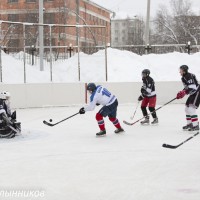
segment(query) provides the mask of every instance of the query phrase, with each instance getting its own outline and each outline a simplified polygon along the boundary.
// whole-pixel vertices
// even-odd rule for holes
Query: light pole
[[[147,46],[149,43],[149,31],[150,17],[150,0],[147,0],[147,13],[146,20],[145,35],[145,44],[146,48],[147,48]],[[148,49],[146,49],[145,53],[147,54],[148,53],[147,50]]]

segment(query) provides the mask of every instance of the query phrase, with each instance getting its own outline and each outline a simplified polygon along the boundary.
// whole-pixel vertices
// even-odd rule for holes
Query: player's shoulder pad
[[[97,92],[101,92],[99,91],[101,88],[101,86],[97,86],[96,90],[91,94],[90,98],[90,102],[92,102],[93,101],[95,96]]]
[[[154,83],[154,79],[152,77],[148,76],[147,79],[148,77],[148,82],[150,82]]]

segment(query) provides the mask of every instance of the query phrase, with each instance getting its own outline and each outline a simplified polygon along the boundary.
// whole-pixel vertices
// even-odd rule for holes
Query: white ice
[[[125,131],[123,134],[117,135],[112,131],[116,130],[107,118],[105,120],[107,131],[106,137],[96,138],[95,133],[99,130],[95,118],[95,112],[89,112],[84,115],[78,115],[54,127],[48,127],[41,122],[52,118],[54,123],[77,112],[79,107],[46,108],[34,109],[25,109],[17,110],[18,118],[22,123],[22,135],[12,139],[0,139],[0,188],[21,190],[28,189],[41,189],[45,191],[45,196],[41,199],[50,200],[150,200],[200,200],[200,135],[197,136],[175,150],[162,148],[162,144],[166,143],[174,145],[178,144],[194,134],[182,131],[181,128],[185,123],[184,105],[170,105],[165,107],[158,111],[159,122],[159,126],[142,126],[138,123],[133,126],[128,126],[122,123],[122,120],[130,121],[130,116],[134,113],[135,105],[120,105],[118,111],[118,117]],[[141,118],[141,111],[138,109],[135,120]]]

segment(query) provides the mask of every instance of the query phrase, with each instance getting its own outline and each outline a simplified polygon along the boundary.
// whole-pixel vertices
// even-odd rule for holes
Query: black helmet
[[[180,66],[180,68],[181,69],[186,73],[188,72],[189,67],[187,65],[184,65]]]
[[[89,83],[87,86],[87,90],[92,91],[92,92],[96,90],[96,85],[93,83]]]
[[[147,76],[151,75],[150,74],[150,70],[149,69],[145,69],[142,71],[142,75],[143,74]]]

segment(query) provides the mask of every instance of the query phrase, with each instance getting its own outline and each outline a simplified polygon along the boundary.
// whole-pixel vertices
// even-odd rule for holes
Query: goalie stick
[[[78,113],[80,112],[76,113],[60,121],[57,121],[59,122],[52,124],[54,123],[50,123],[44,120],[43,123],[46,125],[51,126],[51,127],[56,125],[68,119],[73,117],[78,114],[80,114]]]
[[[21,132],[10,125],[7,125],[7,127],[8,127],[14,131],[15,133],[19,134]]]
[[[123,122],[124,124],[132,126],[133,125],[145,118],[147,116],[143,116],[143,117],[134,122],[131,123],[124,120]],[[156,109],[154,110],[156,111],[151,112],[148,114],[146,115],[148,116],[158,110],[170,103],[175,100],[177,99],[175,98],[173,98],[173,99],[163,105]]]
[[[187,139],[181,143],[177,145],[174,145],[166,144],[165,143],[161,146],[165,148],[175,149],[182,145],[193,138],[199,134],[199,132],[196,133],[192,136]]]

